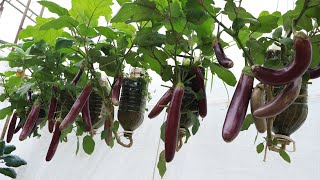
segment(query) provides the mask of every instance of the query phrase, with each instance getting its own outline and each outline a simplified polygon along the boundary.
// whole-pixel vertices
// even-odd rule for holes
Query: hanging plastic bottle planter
[[[125,77],[122,82],[122,87],[120,99],[119,104],[118,115],[118,119],[120,124],[124,130],[124,136],[129,140],[128,144],[123,143],[120,138],[117,134],[117,132],[113,132],[118,143],[124,147],[128,148],[132,146],[133,142],[132,136],[134,131],[143,123],[146,105],[147,95],[147,82],[144,76],[143,70],[138,68],[134,68],[130,74],[130,77]]]
[[[286,150],[286,146],[291,144],[292,143],[293,147],[292,151],[294,152],[296,149],[295,145],[295,141],[290,138],[290,135],[294,133],[296,131],[302,126],[306,119],[308,114],[308,104],[307,100],[308,92],[308,88],[307,84],[302,84],[298,98],[283,112],[277,116],[276,117],[273,123],[273,127],[272,131],[275,133],[274,138],[278,138],[277,139],[278,144],[282,147],[276,146],[271,150],[279,151],[280,148],[284,150]]]
[[[189,91],[185,91],[184,96],[182,102],[181,112],[180,121],[180,125],[178,137],[178,141],[176,150],[177,152],[182,148],[183,144],[183,139],[186,135],[186,129],[192,127],[193,123],[193,122],[190,116],[190,112],[192,113],[194,117],[198,118],[199,116],[199,105],[198,101],[193,93]],[[198,92],[199,90],[196,85],[197,82],[198,84],[196,77],[195,79],[195,74],[193,71],[189,71],[186,79],[192,79],[189,81],[184,83],[186,87],[190,87],[194,92]],[[200,67],[203,76],[205,75],[205,71],[204,68]]]

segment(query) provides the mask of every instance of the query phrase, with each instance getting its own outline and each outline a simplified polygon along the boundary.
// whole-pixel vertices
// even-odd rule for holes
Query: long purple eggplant
[[[273,100],[255,110],[253,114],[255,117],[264,118],[275,117],[286,109],[295,101],[299,94],[301,86],[302,81],[301,77],[286,86]]]
[[[11,119],[10,122],[7,133],[7,137],[6,142],[9,143],[10,143],[13,137],[15,128],[18,115],[19,114],[15,111],[13,114]]]
[[[252,66],[252,71],[257,79],[261,81],[262,83],[276,86],[279,85],[285,85],[291,82],[292,82],[300,77],[306,72],[308,68],[311,63],[312,57],[312,48],[310,40],[308,36],[302,32],[298,32],[294,37],[294,42],[295,56],[292,62],[289,66],[285,67],[284,68],[275,70],[264,67],[257,65]]]
[[[251,108],[251,113],[253,114],[254,111],[265,104],[265,95],[264,86],[263,84],[259,84],[253,89],[250,102]],[[267,129],[267,123],[266,118],[260,118],[253,116],[254,123],[256,128],[259,133],[264,133]]]
[[[19,139],[21,141],[25,140],[32,131],[38,119],[39,114],[40,110],[41,102],[39,98],[34,102],[34,103],[30,112],[28,116],[20,134]]]
[[[165,106],[171,101],[172,97],[173,91],[172,89],[168,89],[165,94],[164,94],[153,108],[148,115],[148,116],[150,119],[154,118],[160,114],[164,108],[164,106]]]
[[[194,68],[193,71],[196,76],[195,77],[197,89],[199,89],[199,91],[202,91],[203,98],[198,101],[199,112],[199,114],[203,119],[207,114],[207,105],[206,90],[204,82],[204,78],[201,70],[198,66],[197,68]]]
[[[240,131],[242,127],[245,117],[250,99],[252,91],[254,79],[253,77],[244,73],[242,73],[237,85],[230,104],[227,112],[223,127],[222,134],[224,141],[229,142],[233,141],[236,138]]]
[[[174,89],[169,109],[167,117],[166,125],[165,130],[165,156],[166,162],[170,162],[173,160],[176,150],[177,143],[178,137],[178,130],[180,126],[181,107],[184,94],[184,86],[182,83],[178,83]]]
[[[85,130],[88,132],[90,132],[92,128],[91,118],[89,106],[89,100],[87,100],[87,101],[83,107],[81,113],[82,111],[82,118],[85,125]]]
[[[60,124],[60,119],[59,119],[56,121],[54,133],[53,134],[52,139],[49,146],[46,157],[46,161],[50,161],[53,157],[56,151],[59,144],[59,140],[61,135],[61,132],[59,128]]]
[[[49,107],[48,116],[48,129],[51,134],[53,132],[54,124],[53,117],[54,119],[54,113],[56,112],[57,104],[57,100],[55,94],[57,90],[57,89],[54,85],[52,88],[52,92],[53,94],[51,98]]]
[[[119,104],[120,91],[121,89],[123,79],[123,75],[121,74],[120,74],[115,78],[114,82],[111,92],[111,100],[113,105],[118,106]]]
[[[226,68],[232,68],[234,64],[233,61],[226,56],[222,47],[219,41],[214,41],[212,45],[213,48],[217,59],[220,65]]]
[[[73,124],[76,119],[76,118],[79,114],[89,97],[92,91],[92,84],[93,83],[89,82],[82,91],[76,100],[71,108],[71,109],[68,113],[64,119],[61,123],[59,127],[61,131],[65,129],[69,126]]]

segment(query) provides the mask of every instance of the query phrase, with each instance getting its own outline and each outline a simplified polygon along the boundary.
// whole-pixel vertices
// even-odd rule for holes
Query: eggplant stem
[[[0,140],[1,142],[4,138],[8,127],[11,116],[9,115],[7,115],[7,117],[2,131]]]
[[[133,145],[133,138],[132,140],[133,131],[124,131],[124,135],[127,139],[128,137],[129,143],[127,144],[123,143],[120,138],[120,137],[117,132],[118,131],[113,130],[113,133],[116,139],[116,140],[118,143],[119,144],[124,147],[129,148]]]

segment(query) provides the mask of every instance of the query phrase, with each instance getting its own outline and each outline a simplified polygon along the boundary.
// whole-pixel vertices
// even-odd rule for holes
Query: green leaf
[[[4,119],[7,115],[11,115],[12,113],[12,111],[11,106],[7,106],[9,107],[2,108],[0,111],[0,120]]]
[[[285,150],[281,149],[280,148],[279,154],[283,159],[284,160],[289,163],[291,163],[291,161],[290,157],[286,152]]]
[[[6,145],[4,149],[4,154],[9,154],[17,149],[16,148],[14,145]],[[1,153],[1,143],[0,145],[0,155]]]
[[[192,130],[191,130],[193,135],[195,135],[197,133],[200,126],[200,124],[199,120],[195,114],[193,112],[189,111],[187,113],[187,118],[190,118],[191,119],[193,123]]]
[[[317,43],[313,43],[312,46],[312,62],[310,66],[311,67],[313,68],[318,66],[320,62],[320,47]]]
[[[40,30],[40,27],[44,24],[50,21],[54,20],[54,18],[43,18],[38,16],[36,19],[37,24],[34,26],[26,26],[28,27],[21,31],[20,31],[19,35],[19,39],[21,39],[33,37],[35,42],[38,42],[42,40],[46,42],[50,45],[55,45],[57,36],[58,37],[61,37],[63,33],[62,29],[57,30],[53,29],[45,30]]]
[[[129,35],[133,36],[135,34],[136,30],[136,29],[133,25],[129,24],[121,23],[121,22],[119,23],[112,23],[112,27],[114,27],[119,30]]]
[[[77,152],[75,152],[77,156],[78,153],[80,148],[80,144],[79,137],[77,137],[76,151]]]
[[[5,165],[11,167],[18,167],[24,165],[28,164],[27,163],[26,161],[15,155],[7,155],[0,157],[5,161]]]
[[[54,13],[60,16],[62,16],[69,15],[68,10],[53,2],[49,1],[38,1],[38,3],[45,7],[52,13]]]
[[[116,0],[121,7],[124,3],[128,2],[131,2],[133,0]]]
[[[261,143],[257,145],[256,148],[257,153],[260,154],[262,151],[263,153],[264,148],[264,144],[262,143]]]
[[[17,92],[19,94],[22,96],[28,92],[34,85],[34,83],[26,83],[18,89]]]
[[[72,8],[69,12],[72,17],[76,18],[81,24],[85,24],[91,27],[94,27],[98,25],[98,21],[99,17],[103,16],[108,22],[111,18],[112,11],[111,6],[113,4],[112,0],[72,0]]]
[[[137,45],[141,47],[145,47],[160,46],[166,42],[166,36],[157,32],[148,32],[144,31],[140,32],[141,31],[137,32],[137,35],[134,41]]]
[[[160,132],[160,137],[163,142],[165,141],[165,132],[166,122],[164,122],[161,126],[160,130],[161,134]]]
[[[113,129],[114,131],[118,131],[119,127],[119,121],[114,121],[113,125]]]
[[[104,129],[101,133],[101,137],[100,135],[102,141],[103,140],[104,140],[106,136],[106,133]]]
[[[278,142],[277,138],[273,138],[272,140],[272,144],[276,146],[278,145]]]
[[[4,168],[0,167],[0,173],[4,175],[15,179],[17,175],[14,169],[12,168]]]
[[[251,24],[250,29],[251,30],[257,32],[265,33],[269,33],[273,31],[272,30],[278,27],[278,23],[279,17],[275,16],[271,14],[270,15],[268,11],[265,11],[261,12],[258,18],[258,22],[259,20],[260,24]]]
[[[5,146],[5,141],[1,140],[0,141],[0,155],[1,157],[4,153],[6,145]]]
[[[157,166],[159,173],[161,177],[162,179],[167,169],[166,166],[165,154],[164,150],[160,153],[158,162]]]
[[[292,49],[291,48],[293,45],[293,40],[290,38],[286,38],[288,37],[282,39],[281,38],[280,43],[285,45],[288,49]]]
[[[78,26],[79,22],[71,17],[69,16],[63,16],[57,19],[52,20],[42,25],[39,29],[40,30],[48,30],[53,29],[57,30],[62,29],[67,27],[71,29],[76,28]]]
[[[280,27],[276,29],[275,29],[272,35],[272,38],[276,39],[280,39],[282,37],[282,33],[283,29],[284,28]]]
[[[186,138],[184,143],[187,143],[189,139],[191,136],[191,134],[188,128],[185,128],[186,132],[186,137],[185,135]]]
[[[237,82],[236,78],[235,77],[231,71],[225,68],[224,68],[218,64],[216,63],[212,63],[210,66],[211,71],[214,75],[215,74],[226,83],[231,86],[235,86]]]
[[[252,114],[247,114],[244,121],[243,126],[242,125],[241,131],[248,130],[251,125],[252,123],[253,125],[254,120],[253,122],[253,118]]]
[[[93,153],[95,147],[95,143],[94,141],[90,135],[88,135],[84,137],[83,140],[83,148],[86,153],[90,155]]]
[[[200,37],[198,38],[205,37],[212,37],[213,31],[215,26],[214,21],[212,18],[209,18],[202,23],[203,24],[196,25],[194,26],[195,32],[196,30],[198,36]]]
[[[69,126],[69,127],[63,130],[62,130],[61,134],[59,138],[60,140],[64,140],[67,136],[68,134],[72,132],[73,126]]]
[[[138,1],[130,3],[125,3],[123,4],[118,12],[111,20],[112,23],[117,22],[125,22],[129,20],[132,22],[137,22],[153,20],[159,21],[162,17],[162,14],[157,10],[156,5],[154,2],[146,1]]]
[[[106,27],[100,26],[99,27],[95,27],[96,30],[102,35],[109,39],[109,38],[112,39],[116,39],[117,37],[116,33],[115,32],[112,28],[105,26]]]
[[[64,38],[57,38],[55,46],[55,50],[63,49],[64,48],[68,48],[72,47],[73,43],[73,40],[68,39]]]

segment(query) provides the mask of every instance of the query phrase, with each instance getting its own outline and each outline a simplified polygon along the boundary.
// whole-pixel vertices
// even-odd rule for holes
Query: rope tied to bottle
[[[176,151],[177,152],[182,148],[183,144],[183,137],[187,136],[186,135],[186,129],[184,128],[179,128],[178,137],[178,141]]]
[[[133,141],[132,134],[133,136],[133,131],[123,131],[123,135],[118,136],[120,135],[116,132],[118,131],[113,130],[113,135],[114,133],[115,138],[118,143],[119,144],[124,147],[129,148],[133,145]],[[120,137],[122,137],[123,136],[129,140],[129,143],[125,144],[127,143],[122,142],[122,141]]]
[[[277,139],[277,145],[275,145],[269,146],[269,149],[276,152],[280,152],[281,149],[289,152],[295,152],[296,150],[296,143],[293,139],[288,136],[280,134],[275,134],[274,137],[275,138]],[[286,147],[288,144],[289,146],[291,142],[292,144],[292,148],[293,146],[292,150],[287,150]],[[278,146],[278,144],[280,145],[282,146]]]

